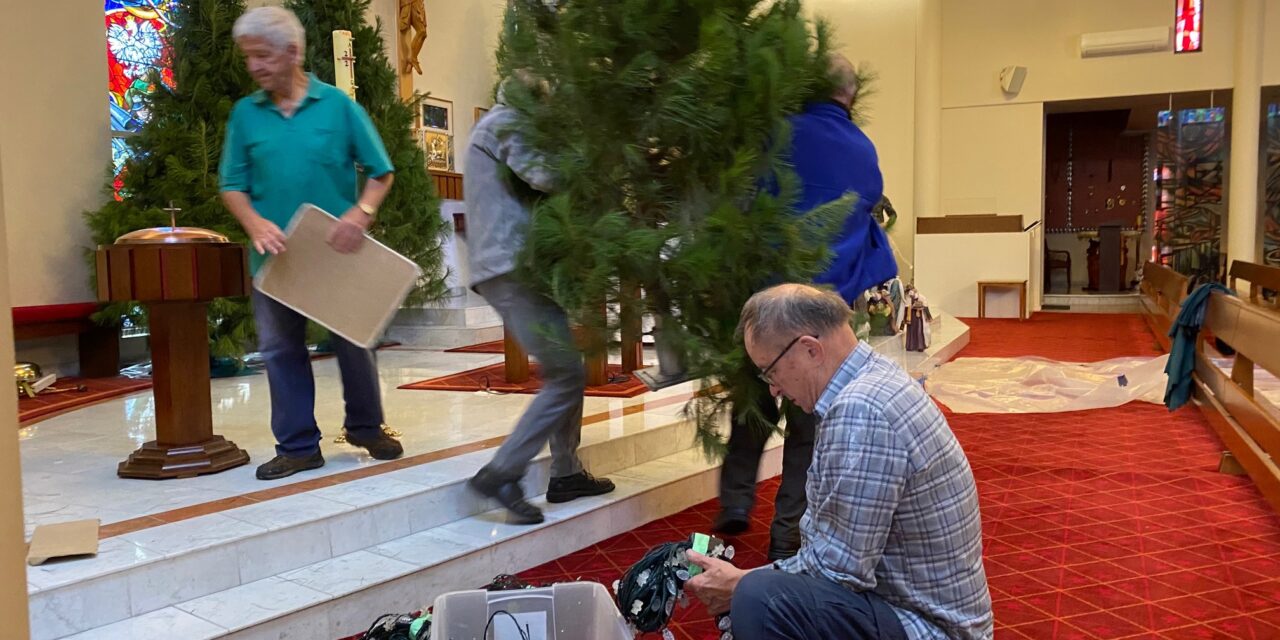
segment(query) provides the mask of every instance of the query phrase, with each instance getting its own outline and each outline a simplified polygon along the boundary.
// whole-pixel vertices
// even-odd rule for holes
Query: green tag
[[[425,636],[421,635],[422,627],[430,622],[431,617],[428,613],[426,616],[418,618],[411,623],[410,628],[410,638],[418,639],[419,638],[425,638]]]
[[[692,537],[691,542],[692,546],[692,550],[707,556],[711,539],[707,534],[695,533]],[[695,576],[701,573],[702,569],[696,565],[690,563],[687,568],[690,577]]]

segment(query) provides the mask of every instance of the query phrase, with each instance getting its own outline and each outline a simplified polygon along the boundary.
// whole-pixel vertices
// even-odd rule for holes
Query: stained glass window
[[[1223,194],[1225,187],[1224,173],[1226,154],[1225,107],[1160,112],[1158,116],[1156,157],[1157,165],[1153,174],[1157,197],[1153,221],[1154,242],[1153,259],[1184,274],[1203,280],[1215,280],[1220,274],[1222,222],[1225,212]]]
[[[142,127],[150,117],[143,98],[159,88],[151,71],[159,71],[158,82],[173,89],[172,51],[165,36],[170,28],[172,13],[176,3],[172,0],[105,0],[105,23],[107,39],[108,97],[112,135],[112,155],[116,198],[120,199],[123,165],[132,152],[123,138]]]
[[[1176,0],[1175,30],[1176,28],[1175,53],[1198,52],[1202,50],[1202,41],[1203,13],[1202,0]]]

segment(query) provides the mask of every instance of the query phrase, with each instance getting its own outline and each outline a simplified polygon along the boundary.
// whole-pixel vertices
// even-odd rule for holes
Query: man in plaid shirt
[[[705,570],[686,585],[715,614],[730,610],[736,640],[774,639],[937,638],[979,639],[993,637],[993,614],[982,561],[981,528],[976,486],[968,461],[939,409],[898,365],[857,340],[849,324],[850,308],[838,295],[805,285],[785,284],[755,294],[743,309],[740,325],[747,351],[774,395],[783,395],[819,418],[815,450],[806,488],[808,506],[800,526],[803,543],[797,556],[752,571],[691,552],[690,559]]]

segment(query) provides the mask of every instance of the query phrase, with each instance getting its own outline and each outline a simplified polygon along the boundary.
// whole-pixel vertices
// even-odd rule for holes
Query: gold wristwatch
[[[363,212],[371,219],[376,218],[377,209],[372,206],[362,202],[358,202],[357,207]]]

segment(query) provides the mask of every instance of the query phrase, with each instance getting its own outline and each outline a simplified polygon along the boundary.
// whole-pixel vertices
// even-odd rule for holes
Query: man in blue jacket
[[[844,55],[832,55],[830,68],[838,86],[829,100],[808,104],[802,112],[791,117],[792,143],[788,160],[800,179],[801,193],[795,210],[805,212],[854,192],[859,198],[831,245],[832,261],[827,270],[815,278],[814,283],[831,286],[852,308],[865,309],[865,291],[897,276],[896,261],[885,233],[870,214],[883,195],[883,181],[874,144],[850,117],[859,89],[855,67]],[[800,547],[799,522],[806,509],[805,480],[812,456],[816,418],[786,402],[781,413],[763,381],[757,392],[760,412],[775,425],[782,413],[786,416],[787,432],[784,448],[782,481],[775,498],[775,513],[771,528],[770,560],[792,557]],[[768,433],[748,425],[743,411],[734,410],[735,418],[722,471],[720,491],[721,512],[712,527],[720,533],[733,534],[746,530],[754,500],[757,471]]]

